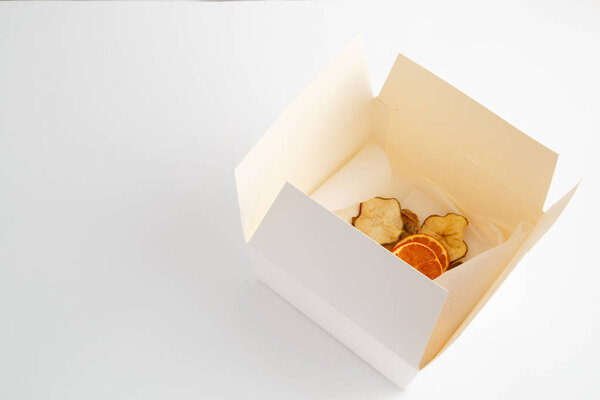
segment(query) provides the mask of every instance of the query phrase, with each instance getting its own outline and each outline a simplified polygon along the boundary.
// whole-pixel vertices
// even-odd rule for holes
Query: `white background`
[[[369,5],[305,2],[267,3],[0,3],[0,399],[409,399],[600,398],[600,335],[599,184],[600,78],[600,4],[596,1],[481,3],[455,1],[417,4],[364,2]],[[455,344],[421,372],[403,393],[267,288],[254,281],[242,238],[232,169],[279,114],[333,55],[360,31],[365,38],[375,94],[400,51],[471,96],[531,136],[562,155],[547,205],[557,199],[583,175],[581,187],[555,226],[526,257]]]

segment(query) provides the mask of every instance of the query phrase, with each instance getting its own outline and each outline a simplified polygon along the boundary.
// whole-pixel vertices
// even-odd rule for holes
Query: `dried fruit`
[[[446,249],[443,244],[433,237],[429,235],[423,234],[413,234],[415,235],[410,235],[397,243],[391,251],[395,251],[399,247],[411,243],[419,243],[428,247],[433,250],[441,264],[444,271],[448,269],[449,263],[449,255]]]
[[[449,213],[444,216],[432,215],[425,220],[419,232],[425,234],[432,236],[441,242],[448,251],[450,262],[457,260],[465,256],[468,249],[466,244],[463,239],[463,232],[468,223],[467,219],[460,215],[453,213]]]
[[[442,243],[430,236],[422,234],[416,234],[409,236],[398,243],[393,250],[394,254],[431,279],[435,279],[448,269],[449,262],[449,258],[447,250]]]
[[[415,234],[419,232],[419,221],[418,217],[415,213],[408,209],[402,209],[401,211],[402,219],[404,223],[403,228],[409,235]]]
[[[464,262],[460,260],[456,260],[452,262],[451,262],[448,268],[448,270],[452,269],[462,264]]]
[[[383,244],[381,245],[387,249],[387,250],[392,251],[395,246],[397,242],[393,242],[389,243]]]
[[[388,244],[398,241],[403,229],[403,223],[400,204],[397,199],[391,198],[386,198],[376,197],[360,204],[359,214],[352,219],[352,225],[380,244]]]

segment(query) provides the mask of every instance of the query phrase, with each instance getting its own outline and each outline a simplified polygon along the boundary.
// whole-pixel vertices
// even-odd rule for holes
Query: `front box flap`
[[[362,329],[413,367],[417,368],[427,342],[447,294],[445,290],[359,231],[324,208],[298,189],[286,183],[249,243],[295,280],[356,324]]]
[[[399,55],[378,97],[393,110],[397,110],[415,125],[420,131],[420,135],[426,135],[465,155],[473,164],[520,195],[535,208],[542,211],[557,159],[557,154],[532,139],[460,91],[404,56]]]
[[[338,129],[341,125],[366,106],[372,99],[372,94],[361,37],[353,41],[327,65],[282,114],[250,151],[235,169],[235,173],[244,237],[247,242],[256,229],[285,182],[289,181],[306,192],[311,192],[326,178],[343,165],[367,141],[369,134],[370,115],[359,114],[354,116],[355,121],[345,129]]]

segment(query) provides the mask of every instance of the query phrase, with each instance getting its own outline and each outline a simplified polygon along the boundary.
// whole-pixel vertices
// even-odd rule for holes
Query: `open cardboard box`
[[[557,159],[556,154],[524,134],[464,94],[408,59],[399,55],[379,95],[372,95],[361,38],[357,38],[348,45],[310,84],[270,128],[235,169],[243,232],[259,279],[335,337],[398,386],[406,387],[416,373],[442,351],[459,335],[523,256],[553,224],[575,192],[576,186],[544,213],[543,207]],[[469,218],[489,222],[503,239],[495,246],[483,249],[462,265],[432,281],[349,224],[333,205],[329,207],[310,196],[325,182],[337,181],[341,172],[369,147],[384,150],[391,174],[385,183],[387,192],[400,193],[407,182],[426,182],[450,200],[454,207]],[[363,196],[373,189],[367,172],[363,182],[357,182]],[[338,194],[341,208],[347,187]],[[335,192],[328,201],[336,203]]]

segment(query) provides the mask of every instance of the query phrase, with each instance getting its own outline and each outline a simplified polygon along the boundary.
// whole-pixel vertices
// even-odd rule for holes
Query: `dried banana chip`
[[[380,244],[385,244],[394,243],[398,241],[403,230],[403,223],[400,204],[397,199],[391,198],[386,198],[376,197],[361,204],[359,214],[352,219],[352,225]]]
[[[467,246],[463,239],[463,232],[468,223],[466,218],[458,214],[450,213],[444,216],[432,215],[425,220],[420,230],[420,233],[426,234],[434,237],[440,241],[446,248],[449,254],[450,262],[457,260],[465,256],[467,252]]]
[[[408,209],[402,209],[401,211],[402,219],[404,223],[403,228],[409,235],[415,234],[419,232],[419,221],[418,217],[415,213]]]

